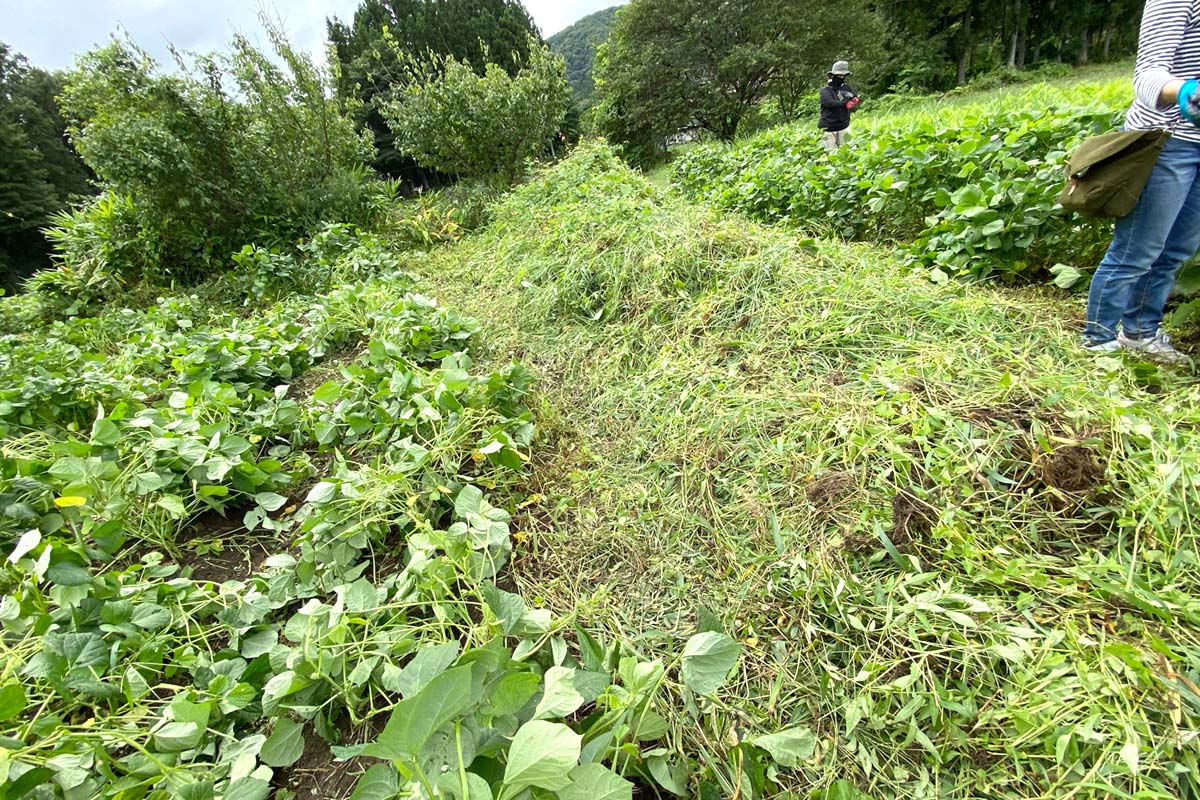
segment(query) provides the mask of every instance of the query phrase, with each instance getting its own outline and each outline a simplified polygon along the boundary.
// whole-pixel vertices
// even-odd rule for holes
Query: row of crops
[[[716,143],[695,148],[675,162],[672,182],[691,198],[704,199],[763,221],[785,223],[854,240],[901,242],[910,266],[944,280],[949,275],[972,278],[1031,279],[1053,271],[1056,281],[1067,289],[1098,262],[1111,237],[1111,223],[1066,215],[1056,203],[1069,153],[1085,137],[1115,129],[1122,124],[1128,89],[1122,85],[1087,85],[1063,93],[1047,90],[1020,96],[1019,101],[966,107],[944,107],[905,117],[882,117],[854,128],[851,145],[827,155],[814,131],[795,127],[776,128],[730,148]]]
[[[635,779],[683,789],[665,720],[653,709],[669,686],[704,695],[717,690],[738,659],[739,646],[721,632],[698,634],[673,664],[646,659],[618,643],[601,642],[498,586],[513,545],[512,515],[533,438],[530,374],[517,363],[484,373],[474,365],[479,325],[411,291],[415,280],[377,237],[334,226],[305,247],[306,259],[243,252],[263,302],[230,309],[219,286],[205,294],[164,298],[144,309],[104,307],[95,316],[45,323],[23,314],[30,304],[5,300],[0,361],[0,798],[179,798],[352,797],[559,798],[570,800],[631,797]],[[270,297],[301,274],[322,276],[324,292]],[[800,743],[786,731],[761,743],[784,760]]]

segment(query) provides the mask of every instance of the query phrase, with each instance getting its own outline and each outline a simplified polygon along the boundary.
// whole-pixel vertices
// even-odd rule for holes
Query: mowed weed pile
[[[686,795],[756,797],[773,791],[821,797],[1181,797],[1200,789],[1195,735],[1200,712],[1200,589],[1196,525],[1200,392],[1188,379],[1106,359],[1082,359],[1073,346],[1081,310],[1048,294],[928,283],[908,277],[889,251],[863,245],[808,241],[689,203],[650,186],[600,145],[589,145],[501,202],[486,233],[443,252],[427,267],[445,301],[484,321],[492,360],[518,359],[539,377],[539,441],[531,467],[542,501],[520,515],[515,575],[523,594],[650,653],[678,649],[696,630],[724,628],[746,646],[737,677],[712,700],[688,696],[671,708],[672,741],[693,759]],[[747,739],[791,725],[812,733],[777,765]]]

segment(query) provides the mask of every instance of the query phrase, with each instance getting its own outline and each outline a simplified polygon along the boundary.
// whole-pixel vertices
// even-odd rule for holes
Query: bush
[[[62,104],[79,150],[102,184],[103,196],[58,219],[52,235],[61,263],[68,269],[90,277],[101,272],[127,281],[145,279],[194,282],[213,270],[227,268],[229,254],[248,242],[281,247],[311,232],[324,220],[363,221],[378,210],[380,200],[361,164],[372,155],[370,146],[331,99],[329,78],[272,29],[274,52],[281,65],[237,36],[230,55],[199,57],[173,74],[160,74],[156,62],[130,42],[115,42],[82,56],[67,82]]]
[[[396,137],[398,148],[413,155],[422,166],[472,179],[498,175],[511,183],[520,175],[526,161],[543,153],[565,118],[570,95],[562,59],[551,53],[548,47],[531,41],[528,61],[514,77],[497,64],[488,64],[484,75],[477,74],[469,63],[447,56],[434,59],[432,63],[407,59],[410,79],[396,99],[382,105],[382,114]]]

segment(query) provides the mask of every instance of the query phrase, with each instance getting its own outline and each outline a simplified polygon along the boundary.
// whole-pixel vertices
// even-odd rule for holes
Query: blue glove
[[[1188,80],[1180,88],[1178,94],[1178,106],[1183,117],[1194,125],[1200,123],[1200,96],[1198,92],[1200,84],[1197,80]]]

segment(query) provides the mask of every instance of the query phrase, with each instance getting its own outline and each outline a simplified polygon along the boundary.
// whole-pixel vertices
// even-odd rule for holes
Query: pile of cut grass
[[[738,677],[718,696],[669,709],[677,740],[694,760],[693,795],[751,797],[776,792],[848,797],[1179,797],[1200,789],[1195,739],[1200,713],[1200,577],[1196,546],[1200,392],[1191,378],[1110,359],[1084,360],[1073,346],[1081,309],[1053,294],[922,283],[904,275],[888,249],[798,239],[661,193],[596,144],[503,200],[488,231],[436,256],[429,267],[444,299],[484,321],[493,360],[519,359],[539,375],[541,440],[532,467],[542,504],[527,510],[514,576],[525,596],[650,653],[674,650],[698,628],[721,624],[747,646]],[[745,739],[789,725],[808,726],[817,742],[810,757],[778,772]]]

